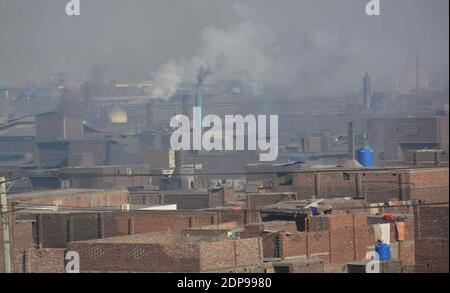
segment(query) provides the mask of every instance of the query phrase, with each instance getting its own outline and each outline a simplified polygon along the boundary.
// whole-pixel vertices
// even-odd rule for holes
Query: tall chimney
[[[192,102],[192,96],[188,95],[184,95],[181,97],[182,101],[182,114],[188,117],[191,122],[192,122],[193,117],[192,112],[193,103]],[[191,124],[192,126],[192,123]]]
[[[355,151],[354,132],[354,126],[352,122],[351,121],[348,125],[348,159],[350,160],[354,160],[355,158]]]
[[[151,131],[152,131],[156,130],[157,126],[156,117],[156,112],[155,105],[154,101],[150,101],[147,105],[147,128]]]
[[[371,81],[369,76],[368,73],[365,73],[365,75],[363,79],[363,93],[364,105],[364,109],[369,110],[371,106]]]
[[[173,176],[172,181],[172,189],[187,189],[185,177],[184,179],[182,175],[183,171],[183,166],[185,157],[185,151],[183,150],[178,150],[180,151],[175,151],[175,168],[174,172],[175,176]]]
[[[354,125],[351,121],[348,124],[348,157],[346,161],[344,162],[343,166],[346,168],[360,168],[362,167],[360,163],[355,159],[355,140],[354,129]]]

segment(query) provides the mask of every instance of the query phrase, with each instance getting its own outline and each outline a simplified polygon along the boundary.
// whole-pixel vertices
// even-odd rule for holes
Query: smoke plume
[[[155,75],[154,84],[154,88],[150,94],[150,98],[156,98],[167,99],[174,95],[183,83],[193,83],[197,80],[198,85],[201,85],[206,77],[211,74],[217,79],[239,79],[243,76],[252,79],[264,79],[271,75],[271,69],[275,66],[274,61],[276,50],[276,40],[272,32],[262,26],[257,25],[249,20],[245,20],[230,26],[226,29],[222,29],[212,26],[206,27],[202,32],[202,37],[199,51],[197,56],[193,56],[189,58],[180,58],[177,60],[171,60],[159,67]],[[242,6],[236,6],[235,8],[241,14]]]

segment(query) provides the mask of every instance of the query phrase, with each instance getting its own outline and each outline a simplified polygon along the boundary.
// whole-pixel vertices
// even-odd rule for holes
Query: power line
[[[410,204],[384,204],[380,206],[370,206],[370,204],[364,206],[356,207],[350,207],[332,208],[332,210],[352,210],[378,208],[403,207],[425,206],[444,205],[448,205],[449,203],[447,200],[446,202],[426,203],[419,203],[414,205]],[[72,209],[73,210],[87,211],[100,212],[108,212],[110,211],[115,212],[120,211],[111,207],[86,207],[70,205],[57,205],[53,207]],[[26,206],[47,207],[51,207],[53,205],[45,204],[33,203],[13,202],[13,205],[20,207],[22,204],[25,208],[20,208],[26,210]],[[224,209],[226,210],[203,209],[205,210],[180,210],[183,212],[194,212],[198,213],[209,212],[221,211],[232,212],[240,212],[241,210],[237,211]],[[250,212],[259,212],[259,209],[253,210],[243,208],[241,209]],[[145,211],[145,210],[134,210],[137,211]]]
[[[338,172],[359,173],[378,171],[391,171],[393,172],[405,170],[419,170],[430,169],[430,167],[423,166],[425,167],[392,167],[386,168],[354,169],[336,168],[338,169],[318,169],[310,170],[312,169],[302,170],[290,170],[250,172],[246,171],[242,172],[218,172],[200,173],[196,172],[196,175],[201,176],[215,176],[222,175],[226,176],[241,175],[276,175],[322,173]],[[193,174],[183,173],[172,173],[168,174],[158,173],[134,173],[130,174],[124,173],[109,173],[82,172],[70,172],[46,170],[40,171],[19,171],[3,172],[3,176],[10,175],[8,176],[16,175],[41,177],[58,176],[62,175],[71,176],[77,176],[81,177],[85,176],[94,177],[134,177],[157,176],[163,177],[176,176],[193,176]],[[100,167],[118,168],[118,166],[112,166],[100,166]],[[283,164],[279,166],[275,166],[272,168],[282,168]],[[121,166],[122,168],[126,168],[128,166]],[[441,168],[448,168],[446,165]]]

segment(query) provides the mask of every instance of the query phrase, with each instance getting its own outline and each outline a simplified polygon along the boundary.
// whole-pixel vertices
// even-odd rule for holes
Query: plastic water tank
[[[358,160],[360,164],[364,167],[372,167],[375,165],[374,154],[374,149],[370,147],[365,147],[358,150]]]
[[[380,262],[381,261],[386,261],[391,259],[390,244],[378,243],[375,246],[375,250],[378,254]]]

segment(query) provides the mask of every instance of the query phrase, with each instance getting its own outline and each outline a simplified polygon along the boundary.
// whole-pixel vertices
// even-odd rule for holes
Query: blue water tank
[[[374,150],[373,148],[369,147],[365,147],[358,150],[358,160],[360,164],[364,167],[372,167],[375,165]]]
[[[391,259],[390,244],[378,243],[375,246],[375,250],[378,254],[380,262],[381,261],[386,261]]]

